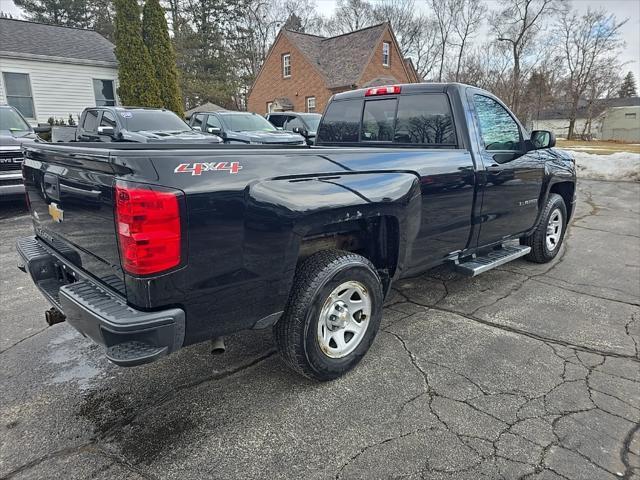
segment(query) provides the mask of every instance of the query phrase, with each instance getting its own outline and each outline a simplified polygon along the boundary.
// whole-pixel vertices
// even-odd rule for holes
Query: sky
[[[586,12],[588,8],[594,9],[603,8],[612,13],[619,19],[629,18],[628,22],[623,26],[622,33],[626,46],[621,55],[620,60],[627,63],[623,72],[632,71],[640,87],[640,0],[572,0],[571,3],[578,12]],[[0,0],[0,11],[11,14],[15,18],[21,18],[22,13],[12,0]],[[335,9],[336,0],[316,0],[319,13],[327,16]],[[501,4],[500,0],[485,0],[491,9],[498,9]],[[417,5],[426,1],[416,0]],[[368,0],[374,3],[381,0]]]

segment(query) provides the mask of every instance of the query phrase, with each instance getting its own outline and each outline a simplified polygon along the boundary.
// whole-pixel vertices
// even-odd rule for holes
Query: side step
[[[459,263],[455,265],[455,269],[462,274],[473,277],[523,256],[528,254],[532,248],[528,246],[515,245],[513,246],[504,246],[498,250],[494,250],[482,256],[479,256],[463,263]]]

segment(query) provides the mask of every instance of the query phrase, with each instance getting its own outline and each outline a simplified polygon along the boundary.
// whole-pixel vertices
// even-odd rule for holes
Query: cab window
[[[100,121],[100,126],[116,128],[116,121],[115,117],[111,112],[107,111],[103,111],[103,114]]]
[[[444,94],[419,94],[402,96],[399,99],[397,119],[393,141],[396,143],[411,144],[456,145],[456,137],[452,114],[448,99]]]
[[[492,98],[477,94],[473,96],[479,126],[484,148],[489,151],[521,151],[521,138],[519,126],[515,120],[504,107]]]
[[[86,131],[92,132],[97,130],[98,122],[98,110],[88,110],[85,115],[82,128]]]
[[[220,121],[217,117],[213,115],[209,115],[207,119],[207,120],[206,124],[208,128],[217,128],[221,130],[222,130],[222,126]]]
[[[275,126],[279,128],[283,128],[284,124],[288,117],[287,115],[271,114],[273,115],[269,115],[268,120]]]
[[[374,141],[389,142],[393,142],[397,99],[395,98],[389,98],[391,99],[373,100],[366,101],[363,114],[361,136],[361,141]]]
[[[201,129],[205,115],[201,114],[198,114],[194,116],[191,127],[200,127]]]
[[[296,127],[303,129],[306,128],[304,124],[300,118],[298,117],[294,117],[292,116],[286,123],[284,129],[285,127],[285,130],[291,131]]]
[[[330,103],[325,114],[324,119],[319,128],[318,135],[318,142],[335,143],[356,143],[359,139],[360,122],[363,103],[362,99],[335,101]]]

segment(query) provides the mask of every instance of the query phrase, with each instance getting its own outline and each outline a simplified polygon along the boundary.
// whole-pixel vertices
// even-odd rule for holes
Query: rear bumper
[[[106,357],[119,366],[133,366],[151,362],[180,348],[184,342],[185,324],[185,315],[183,309],[175,308],[160,311],[146,312],[135,309],[126,304],[126,300],[84,273],[36,237],[24,237],[18,239],[16,245],[20,258],[19,268],[29,273],[33,281],[45,297],[66,316],[67,321],[81,334],[106,347]]]

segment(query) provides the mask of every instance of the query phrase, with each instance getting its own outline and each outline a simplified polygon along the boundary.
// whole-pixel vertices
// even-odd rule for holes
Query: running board
[[[470,260],[463,263],[459,263],[455,265],[457,271],[467,276],[473,277],[499,266],[526,255],[531,251],[531,247],[527,246],[504,246],[501,248],[490,252],[482,256],[478,256]]]

